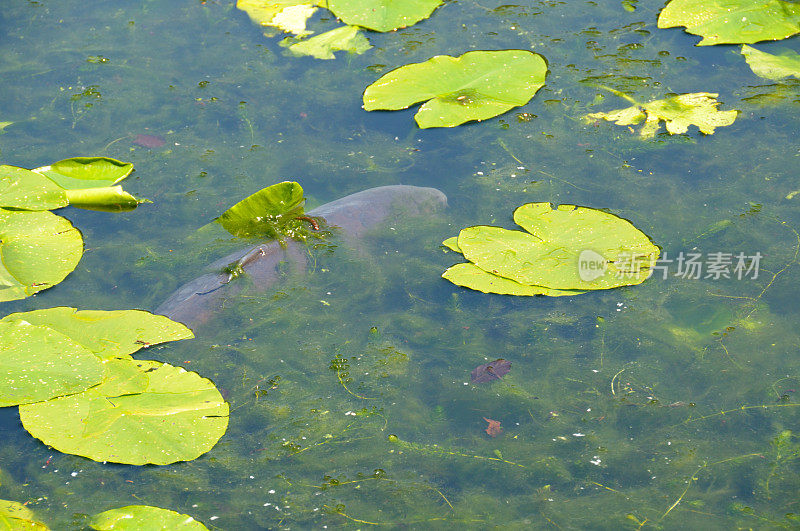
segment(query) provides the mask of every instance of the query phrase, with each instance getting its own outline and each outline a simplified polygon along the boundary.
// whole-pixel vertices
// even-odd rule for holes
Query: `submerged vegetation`
[[[0,237],[3,266],[0,399],[0,413],[0,498],[0,526],[46,529],[117,528],[140,520],[191,529],[407,526],[622,528],[797,527],[800,468],[797,273],[800,245],[796,171],[797,54],[765,41],[798,33],[795,2],[694,2],[540,2],[522,5],[363,0],[202,2],[189,5],[158,1],[112,11],[70,1],[48,5],[14,2],[4,8],[3,85],[9,95],[0,103],[2,174]],[[449,213],[415,221],[398,217],[360,243],[309,239],[307,272],[266,293],[247,289],[227,302],[218,322],[187,342],[192,332],[146,311],[85,311],[72,308],[152,308],[209,262],[242,245],[238,238],[197,229],[222,227],[235,235],[293,237],[313,228],[303,209],[366,187],[399,182],[443,188],[450,199]],[[595,289],[573,269],[553,279],[528,266],[519,271],[497,258],[534,251],[579,261],[584,244],[574,233],[603,239],[598,255],[629,245],[646,259],[632,282]],[[454,256],[437,252],[441,240],[474,223],[487,223],[445,243],[470,262],[455,266],[473,289],[510,285],[521,294],[577,295],[566,297],[514,297],[477,293],[438,278]],[[119,175],[154,204],[117,215],[60,207],[91,205],[93,194],[77,197],[82,174],[97,163],[104,174],[90,186],[116,211],[141,202],[116,187]],[[485,72],[509,54],[527,64],[524,76],[480,76],[463,65],[474,57]],[[380,100],[438,110],[415,126],[404,113],[364,112]],[[337,50],[351,52],[330,62],[287,56],[279,41],[254,31],[247,15],[270,31],[289,31],[288,52],[330,59]],[[264,199],[283,208],[254,223],[250,207]],[[492,231],[533,244],[523,249],[486,239]],[[530,214],[520,230],[506,230],[514,206]],[[633,106],[615,111],[604,99],[609,90]],[[62,160],[65,152],[114,155]],[[408,84],[424,86],[427,97],[404,93]],[[419,79],[407,73],[445,64]],[[414,13],[390,11],[401,4]]]

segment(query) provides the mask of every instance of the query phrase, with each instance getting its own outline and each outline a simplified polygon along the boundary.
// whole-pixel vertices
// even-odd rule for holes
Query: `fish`
[[[511,365],[510,361],[501,358],[491,362],[477,366],[471,373],[471,379],[472,383],[487,383],[501,378],[510,371]]]
[[[249,277],[251,285],[258,291],[264,291],[277,283],[281,278],[280,270],[288,263],[295,272],[302,273],[306,269],[309,254],[303,243],[292,240],[281,242],[270,240],[232,253],[210,264],[206,273],[180,287],[155,309],[154,313],[164,315],[191,328],[195,328],[206,323],[223,308],[224,303],[242,290],[244,284],[230,272],[229,266],[234,263],[237,270]],[[436,188],[405,185],[389,185],[365,190],[346,196],[315,208],[306,213],[304,217],[320,220],[326,225],[335,229],[335,235],[354,247],[371,230],[386,222],[434,213],[447,205],[446,195]]]

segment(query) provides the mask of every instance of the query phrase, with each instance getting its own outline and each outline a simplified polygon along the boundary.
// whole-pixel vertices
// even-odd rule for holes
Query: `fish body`
[[[225,300],[237,294],[244,287],[226,267],[235,263],[240,273],[247,275],[255,288],[264,291],[280,279],[279,269],[289,264],[295,272],[304,272],[307,266],[308,253],[304,244],[291,240],[286,241],[284,246],[274,240],[250,246],[221,258],[208,266],[208,272],[182,286],[166,299],[154,312],[194,327],[207,321],[222,308]],[[340,228],[340,237],[353,245],[371,229],[382,223],[431,213],[446,206],[446,196],[436,188],[401,185],[391,185],[364,190],[320,206],[306,213],[315,218],[322,218],[327,225]]]

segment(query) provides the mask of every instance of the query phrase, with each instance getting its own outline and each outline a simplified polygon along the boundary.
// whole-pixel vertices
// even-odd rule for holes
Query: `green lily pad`
[[[258,236],[273,237],[280,236],[285,232],[286,224],[294,218],[303,214],[303,205],[305,201],[302,188],[298,183],[287,181],[270,186],[253,194],[226,210],[216,221],[232,234],[238,237],[254,237]]]
[[[777,55],[770,54],[756,49],[747,45],[742,45],[741,53],[752,70],[755,74],[765,79],[776,80],[791,76],[800,78],[800,54],[790,51]]]
[[[306,35],[310,33],[306,28],[306,22],[317,9],[315,0],[237,0],[236,8],[246,12],[254,23],[264,26],[272,27],[298,35]]]
[[[426,101],[414,117],[420,128],[441,127],[453,127],[472,120],[484,120],[501,114],[515,107],[526,104],[544,84],[547,71],[546,62],[540,55],[523,50],[470,51],[457,58],[449,56],[436,56],[424,62],[402,66],[384,75],[366,89],[363,96],[364,107],[367,111],[404,109],[416,103]]]
[[[150,464],[162,465],[194,459],[209,451],[227,430],[229,407],[212,382],[184,369],[153,361],[140,361],[124,359],[106,359],[106,381],[81,393],[20,406],[20,417],[26,430],[46,444],[62,452],[83,456],[95,460],[137,465]]]
[[[28,210],[50,210],[67,206],[69,202],[63,189],[49,179],[38,173],[22,168],[0,164],[0,207]]]
[[[458,244],[466,259],[485,271],[513,280],[521,284],[567,290],[592,290],[639,284],[647,278],[659,255],[659,249],[642,233],[629,222],[612,214],[590,208],[562,205],[555,209],[548,203],[531,203],[519,207],[514,214],[514,221],[529,232],[524,232],[486,226],[467,227],[459,233]]]
[[[658,16],[658,28],[685,26],[687,32],[704,37],[697,45],[701,46],[728,43],[753,43],[766,40],[776,40],[783,39],[800,32],[800,4],[778,0],[671,0]]]
[[[288,49],[292,54],[300,56],[311,56],[317,59],[330,60],[335,58],[334,51],[346,51],[350,53],[361,54],[372,47],[367,39],[356,26],[344,26],[321,34],[311,38],[289,45]]]
[[[48,166],[36,168],[32,171],[42,174],[46,176],[61,187],[68,190],[108,187],[116,184],[127,177],[133,170],[133,164],[106,157],[74,157],[59,161]]]
[[[713,134],[716,127],[728,126],[733,124],[738,114],[737,110],[720,111],[716,108],[719,103],[715,98],[719,95],[715,93],[689,93],[675,96],[642,104],[628,97],[634,104],[633,106],[608,112],[591,113],[584,116],[584,120],[591,121],[602,119],[613,122],[619,125],[636,125],[645,120],[644,126],[640,129],[640,136],[644,138],[653,138],[660,127],[660,120],[665,122],[668,133],[673,134],[681,134],[687,132],[689,125],[696,125],[703,134]]]
[[[7,321],[22,320],[36,325],[46,326],[67,336],[101,358],[120,357],[128,356],[144,347],[168,341],[173,341],[194,338],[192,331],[182,324],[171,320],[167,317],[140,310],[120,310],[114,311],[80,310],[70,307],[55,307],[51,308],[11,314],[0,320],[0,324]]]
[[[76,267],[83,253],[83,242],[80,232],[72,226],[69,221],[48,211],[16,211],[0,209],[0,302],[24,298],[59,283]]]
[[[60,332],[20,320],[2,320],[0,326],[0,407],[31,403],[80,392],[99,383],[103,378],[105,372],[101,360],[81,345]]]
[[[19,531],[27,530],[34,531],[45,531],[49,529],[46,525],[35,520],[35,516],[32,511],[19,502],[6,500],[0,500],[0,530]]]
[[[207,530],[207,527],[190,516],[173,511],[157,507],[140,505],[132,505],[102,512],[93,516],[90,520],[89,524],[91,528],[100,531],[152,531],[175,530],[198,531]]]
[[[5,121],[0,121],[0,133],[2,133],[4,129],[8,126],[13,124],[15,122]]]
[[[437,7],[442,4],[442,0],[320,0],[319,5],[327,8],[345,23],[349,25],[358,26],[381,32],[386,32],[412,25],[430,16]]]
[[[508,278],[501,277],[486,271],[471,262],[454,264],[443,273],[442,277],[457,285],[486,293],[509,295],[528,296],[542,295],[551,296],[571,296],[584,293],[584,291],[554,289],[541,286],[525,285]]]

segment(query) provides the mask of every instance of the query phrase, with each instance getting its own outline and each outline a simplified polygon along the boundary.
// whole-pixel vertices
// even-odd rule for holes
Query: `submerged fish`
[[[242,283],[237,281],[227,267],[234,263],[237,270],[247,275],[257,289],[264,290],[273,285],[280,279],[279,266],[287,262],[300,271],[305,270],[308,254],[304,244],[290,240],[283,246],[274,240],[232,253],[209,265],[209,272],[183,285],[156,309],[155,313],[164,315],[192,327],[208,321],[214,313],[222,308],[224,301],[242,290]],[[339,199],[316,208],[307,213],[308,217],[322,218],[329,226],[341,228],[342,237],[351,242],[355,242],[371,229],[385,221],[434,212],[446,205],[446,195],[434,188],[399,185],[393,185],[368,189]]]

